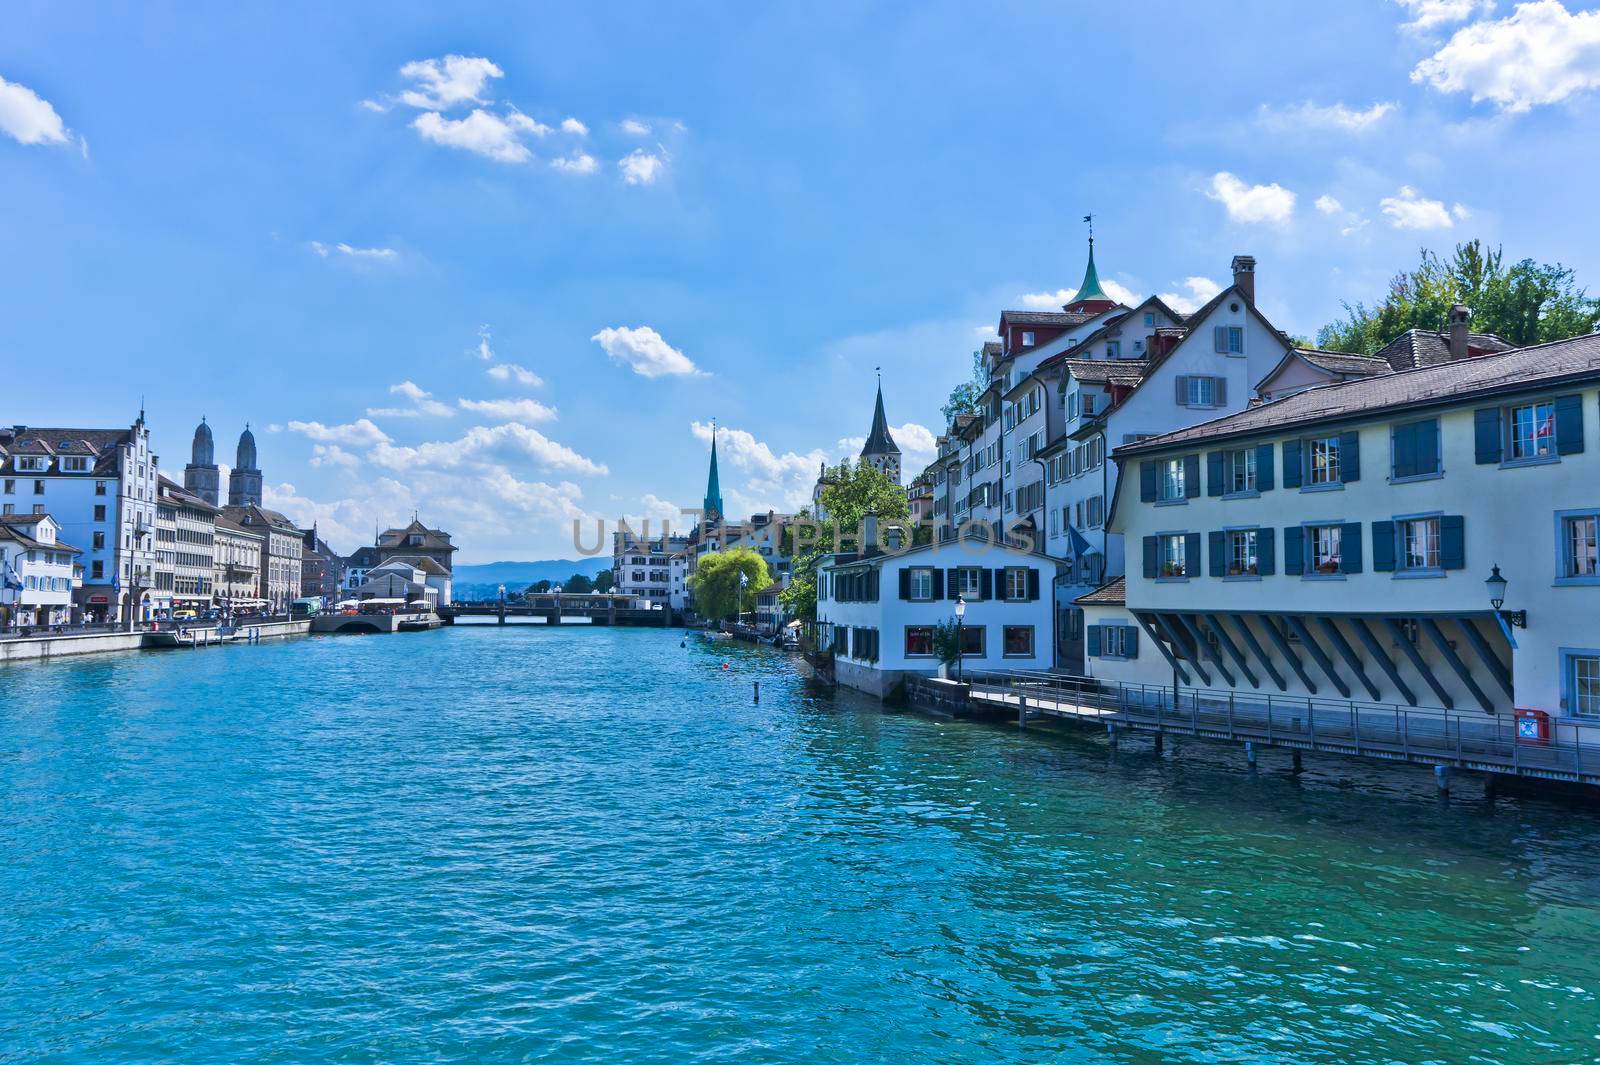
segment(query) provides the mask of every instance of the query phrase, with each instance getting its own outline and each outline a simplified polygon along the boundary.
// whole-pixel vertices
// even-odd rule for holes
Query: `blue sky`
[[[1132,293],[1202,299],[1238,252],[1257,256],[1259,303],[1280,327],[1310,336],[1348,300],[1372,300],[1417,251],[1480,235],[1514,255],[1566,262],[1600,288],[1600,220],[1592,191],[1600,163],[1600,11],[1567,0],[1516,6],[1471,0],[1355,0],[1337,4],[627,4],[530,7],[132,5],[93,13],[47,4],[10,5],[0,37],[0,422],[123,425],[144,396],[164,465],[179,472],[202,413],[227,453],[246,420],[256,427],[270,502],[348,549],[414,509],[455,533],[465,561],[572,555],[571,519],[666,513],[700,502],[709,421],[722,424],[724,492],[734,512],[799,505],[822,458],[837,461],[869,424],[874,367],[882,366],[889,417],[911,466],[926,458],[940,404],[1003,307],[1054,306],[1083,274],[1083,213],[1095,213],[1100,275]]]

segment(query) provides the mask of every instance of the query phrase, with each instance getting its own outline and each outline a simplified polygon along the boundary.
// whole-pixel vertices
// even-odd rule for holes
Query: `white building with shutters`
[[[1215,689],[1500,714],[1531,707],[1560,722],[1600,718],[1600,336],[1596,335],[1314,388],[1219,419],[1117,448],[1113,457],[1123,471],[1108,527],[1135,548],[1126,580],[1077,599],[1090,629],[1088,671],[1103,680]],[[1508,583],[1502,609],[1493,606],[1485,581],[1496,569]]]
[[[964,600],[962,669],[968,672],[991,672],[1010,669],[1046,670],[1052,668],[1055,613],[1049,592],[1062,564],[1042,554],[1012,546],[978,542],[934,543],[903,550],[833,555],[817,567],[818,647],[833,651],[835,675],[840,684],[882,697],[907,676],[934,676],[940,668],[932,646],[935,626],[954,621],[957,598]]]

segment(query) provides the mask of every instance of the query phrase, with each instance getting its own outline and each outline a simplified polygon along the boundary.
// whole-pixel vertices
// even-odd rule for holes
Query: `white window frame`
[[[1004,600],[1010,602],[1026,601],[1028,596],[1028,575],[1030,571],[1028,567],[1005,567],[1005,577]]]
[[[1187,536],[1182,533],[1161,534],[1158,539],[1157,580],[1185,580],[1190,576],[1186,555]]]
[[[1423,515],[1396,519],[1395,524],[1395,573],[1402,574],[1437,573],[1443,572],[1441,548],[1441,521],[1438,515]]]
[[[1307,439],[1305,448],[1306,458],[1305,484],[1312,486],[1326,486],[1342,484],[1342,444],[1340,435]]]
[[[908,580],[908,593],[911,601],[928,602],[933,600],[933,572],[931,568],[925,567],[915,567],[910,570],[910,576]]]
[[[1507,428],[1506,454],[1509,462],[1521,462],[1557,458],[1557,437],[1554,402],[1548,399],[1532,403],[1518,405],[1507,408],[1506,424]],[[1518,424],[1524,414],[1527,418],[1523,424]]]
[[[1260,576],[1259,551],[1259,528],[1226,530],[1227,557],[1225,575],[1230,578],[1251,578]]]
[[[1157,488],[1157,502],[1177,502],[1187,499],[1186,491],[1184,461],[1182,457],[1162,460],[1158,472],[1160,476]]]
[[[1186,381],[1187,406],[1194,407],[1208,407],[1215,406],[1215,379],[1209,376],[1199,375],[1190,375]]]
[[[1304,568],[1305,575],[1315,577],[1333,577],[1341,574],[1343,549],[1342,541],[1343,523],[1306,524],[1304,538],[1307,555]],[[1333,565],[1333,570],[1325,572],[1319,568],[1319,558],[1324,558]]]
[[[1595,509],[1559,511],[1556,515],[1556,555],[1558,568],[1556,579],[1557,585],[1600,585],[1600,507]]]
[[[1126,638],[1127,626],[1117,625],[1103,625],[1101,629],[1101,657],[1126,658],[1127,649]]]

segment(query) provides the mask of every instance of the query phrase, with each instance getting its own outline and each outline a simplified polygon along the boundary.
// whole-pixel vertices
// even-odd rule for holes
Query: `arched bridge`
[[[459,602],[438,609],[438,615],[446,625],[464,617],[493,618],[504,625],[508,618],[525,618],[550,624],[561,624],[563,619],[584,618],[592,625],[612,625],[666,627],[671,623],[671,610],[639,608],[635,596],[604,593],[549,593],[502,601]]]

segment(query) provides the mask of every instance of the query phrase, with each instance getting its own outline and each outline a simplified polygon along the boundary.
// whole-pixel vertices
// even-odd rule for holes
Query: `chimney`
[[[1472,316],[1471,309],[1462,304],[1455,304],[1450,309],[1448,317],[1449,339],[1449,353],[1451,361],[1460,361],[1470,357],[1468,337],[1470,320]]]
[[[1253,305],[1255,298],[1255,281],[1254,277],[1256,261],[1251,255],[1237,255],[1232,258],[1231,267],[1233,274],[1233,284],[1242,292],[1249,303]]]
[[[858,545],[857,555],[865,555],[876,552],[878,545],[878,519],[876,515],[868,514],[863,517],[861,525],[861,541]]]

